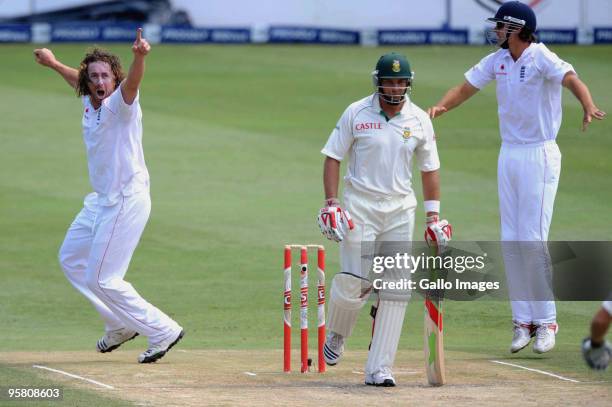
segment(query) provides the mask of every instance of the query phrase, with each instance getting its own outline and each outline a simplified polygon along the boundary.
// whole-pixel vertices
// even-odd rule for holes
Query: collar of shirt
[[[397,116],[402,115],[409,115],[412,111],[411,106],[411,102],[409,96],[407,95],[401,110],[392,117],[388,117],[380,105],[379,96],[376,92],[372,96],[372,106],[373,110],[377,112],[381,115],[388,121]]]
[[[523,52],[519,58],[515,61],[513,59],[509,49],[504,49],[503,52],[503,58],[509,59],[513,64],[517,64],[520,61],[526,58],[534,52],[535,52],[536,45],[532,42]]]

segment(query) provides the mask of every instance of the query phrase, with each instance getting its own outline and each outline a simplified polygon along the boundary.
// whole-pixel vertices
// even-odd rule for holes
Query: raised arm
[[[470,84],[469,82],[465,81],[464,83],[450,89],[438,103],[434,106],[429,108],[427,112],[432,119],[437,117],[458,106],[478,92],[479,89]]]
[[[70,86],[72,89],[76,88],[78,80],[78,70],[74,68],[65,65],[56,59],[52,51],[46,48],[40,49],[34,49],[34,55],[36,62],[42,65],[50,68],[54,70],[59,73]]]
[[[133,61],[131,65],[126,79],[122,82],[121,87],[122,97],[126,104],[131,105],[134,101],[137,95],[140,84],[144,75],[145,67],[145,58],[151,48],[147,40],[142,38],[142,28],[138,28],[135,42],[133,43],[132,50],[134,57]]]
[[[582,130],[585,131],[593,118],[601,120],[605,117],[606,113],[598,109],[594,103],[588,88],[578,77],[574,72],[568,72],[564,77],[562,83],[563,86],[569,89],[580,102],[583,108],[584,114],[583,119]]]

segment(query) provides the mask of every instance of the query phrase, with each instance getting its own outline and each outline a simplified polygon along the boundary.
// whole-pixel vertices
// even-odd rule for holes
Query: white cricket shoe
[[[391,369],[387,368],[384,368],[372,374],[366,374],[365,383],[367,385],[371,385],[379,387],[393,387],[396,385]]]
[[[341,335],[334,332],[330,331],[327,336],[326,341],[323,348],[324,358],[327,365],[332,366],[336,365],[340,360],[344,350],[344,337]]]
[[[153,363],[160,359],[177,343],[182,339],[184,335],[184,331],[182,329],[177,336],[173,336],[168,339],[157,344],[151,345],[146,351],[139,355],[138,360],[139,363]]]
[[[536,333],[536,339],[533,346],[533,351],[540,354],[545,353],[553,349],[555,345],[555,337],[558,330],[558,325],[555,323],[545,323],[537,326]]]
[[[511,353],[516,353],[523,349],[531,342],[531,338],[535,335],[535,331],[534,326],[530,324],[518,323],[517,321],[513,321],[514,326],[513,331],[514,333],[510,349]]]
[[[133,339],[140,334],[127,328],[121,328],[106,332],[104,336],[97,341],[96,347],[98,352],[103,353],[111,352],[116,349],[121,345],[126,342]]]

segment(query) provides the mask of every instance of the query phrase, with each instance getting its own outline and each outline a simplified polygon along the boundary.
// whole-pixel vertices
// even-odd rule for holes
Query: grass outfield
[[[143,296],[178,320],[189,332],[180,346],[184,349],[278,350],[281,344],[282,244],[292,241],[324,243],[328,249],[328,282],[338,268],[338,248],[320,235],[315,218],[323,197],[321,177],[323,158],[319,152],[345,106],[372,91],[369,73],[383,48],[284,46],[153,46],[140,94],[143,111],[145,154],[152,181],[152,215],[127,276]],[[31,45],[0,45],[0,95],[0,231],[0,277],[0,322],[3,351],[75,351],[92,349],[103,328],[92,307],[65,280],[55,256],[68,226],[81,207],[83,196],[90,191],[83,143],[80,134],[81,103],[57,74],[34,64]],[[434,121],[442,164],[442,213],[453,223],[456,240],[495,240],[499,235],[495,168],[500,145],[493,84],[462,107]],[[579,131],[583,110],[570,93],[564,90],[564,120],[558,140],[564,158],[550,238],[554,240],[611,240],[607,222],[612,194],[611,182],[612,120],[594,123],[586,134]],[[446,346],[448,350],[474,353],[474,358],[508,358],[510,306],[503,302],[446,303]],[[414,47],[398,49],[406,53],[416,74],[412,100],[424,108],[436,102],[449,87],[461,81],[463,73],[490,50],[477,47]],[[515,356],[528,366],[564,373],[583,380],[610,380],[610,373],[595,376],[583,365],[577,348],[599,303],[558,303],[560,330],[557,349],[544,356],[536,356],[529,350]],[[610,47],[552,46],[553,51],[572,64],[590,88],[597,104],[604,111],[612,112],[612,95],[609,90]],[[400,349],[417,350],[422,348],[422,305],[417,301],[409,306]],[[348,345],[349,351],[367,349],[370,321],[365,310]],[[85,45],[53,45],[57,58],[76,67],[85,50]],[[126,65],[132,60],[128,44],[108,47],[121,55]],[[147,346],[142,338],[125,347],[137,351]],[[7,366],[0,371],[0,379],[12,374]],[[423,225],[418,221],[417,237]],[[415,188],[420,196],[418,179]]]

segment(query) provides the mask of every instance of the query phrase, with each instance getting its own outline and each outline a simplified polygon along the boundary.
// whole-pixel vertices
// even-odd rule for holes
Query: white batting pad
[[[373,374],[385,368],[392,369],[401,333],[407,303],[404,301],[391,301],[381,300],[376,314],[374,334],[365,369],[365,374]]]

